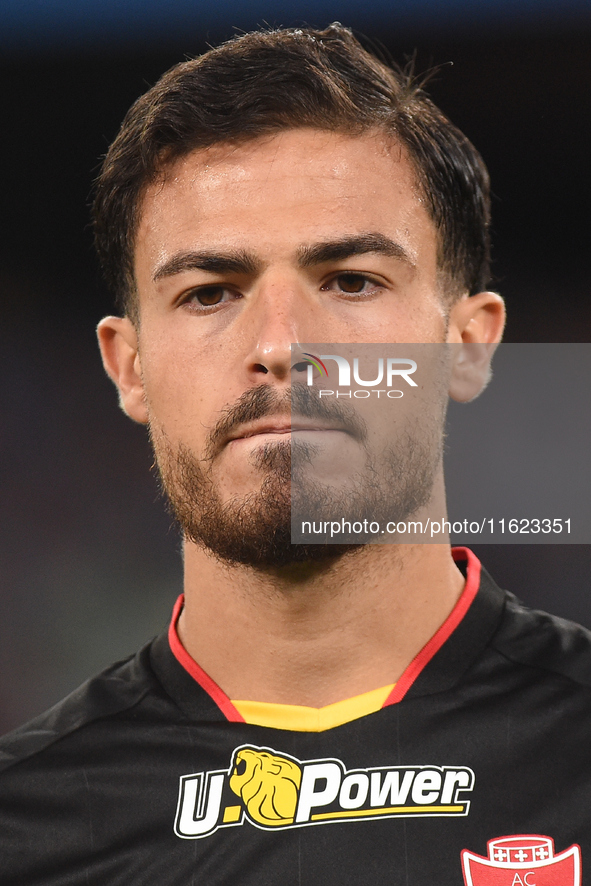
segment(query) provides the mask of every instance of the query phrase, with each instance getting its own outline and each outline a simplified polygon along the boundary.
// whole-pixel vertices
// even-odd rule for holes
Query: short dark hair
[[[114,290],[122,309],[133,317],[137,311],[133,265],[134,248],[143,192],[167,165],[197,149],[224,142],[244,141],[288,129],[307,127],[356,135],[379,130],[406,146],[438,234],[438,264],[452,293],[482,291],[489,281],[489,178],[484,162],[471,143],[428,98],[412,73],[381,61],[362,46],[350,30],[336,23],[323,30],[284,29],[249,33],[229,41],[196,58],[176,65],[133,104],[105,158],[95,187],[94,222],[97,249],[108,283]]]

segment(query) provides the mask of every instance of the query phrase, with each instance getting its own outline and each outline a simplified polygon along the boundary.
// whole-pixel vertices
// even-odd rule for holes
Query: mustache
[[[211,459],[219,452],[230,435],[242,425],[268,416],[289,415],[292,419],[301,418],[311,418],[332,424],[341,428],[359,442],[363,443],[367,438],[367,425],[351,406],[343,402],[321,399],[318,395],[316,388],[298,383],[282,391],[278,391],[270,385],[263,384],[244,392],[237,402],[225,408],[224,412],[211,431],[206,448],[206,458]]]

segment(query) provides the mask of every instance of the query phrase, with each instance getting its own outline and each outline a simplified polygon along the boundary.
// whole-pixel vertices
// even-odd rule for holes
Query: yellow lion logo
[[[229,782],[230,788],[241,798],[247,809],[249,815],[255,822],[268,826],[293,824],[301,779],[301,768],[291,760],[266,752],[252,748],[243,748],[236,754],[235,763]]]

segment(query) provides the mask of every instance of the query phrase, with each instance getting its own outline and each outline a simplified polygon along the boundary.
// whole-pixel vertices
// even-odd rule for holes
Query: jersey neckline
[[[504,596],[481,566],[477,557],[468,548],[453,548],[452,553],[456,562],[466,561],[466,585],[456,605],[446,620],[408,666],[382,705],[386,707],[417,696],[440,691],[455,683],[488,641],[496,629],[502,611]],[[157,675],[178,704],[192,717],[227,720],[238,723],[246,723],[244,718],[226,694],[184,649],[176,632],[176,624],[185,600],[181,594],[175,605],[168,633],[155,641],[152,656]],[[202,693],[195,693],[196,684],[202,689]]]
[[[394,686],[391,684],[318,708],[296,705],[246,701],[232,699],[233,704],[248,724],[300,732],[323,732],[373,713],[381,709]]]

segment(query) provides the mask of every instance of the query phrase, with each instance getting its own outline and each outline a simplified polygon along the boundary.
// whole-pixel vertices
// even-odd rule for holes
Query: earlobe
[[[484,292],[477,295],[461,299],[454,305],[450,314],[448,341],[453,345],[452,366],[449,394],[452,399],[461,402],[467,402],[478,396],[486,388],[491,376],[491,359],[503,333],[505,318],[504,302],[498,294],[491,292]]]
[[[478,396],[486,387],[491,377],[491,361],[497,343],[483,343],[467,342],[452,344],[452,369],[449,388],[449,396],[459,402],[468,402]]]
[[[118,389],[121,408],[135,421],[142,424],[148,424],[148,417],[141,371],[137,332],[135,327],[129,318],[107,316],[98,324],[97,333],[103,363],[105,370]]]

